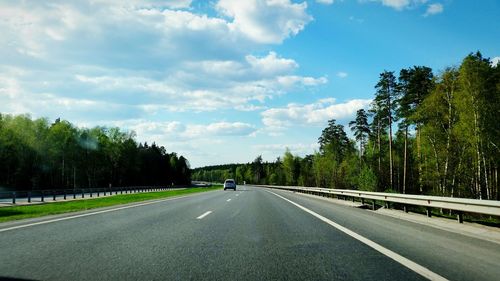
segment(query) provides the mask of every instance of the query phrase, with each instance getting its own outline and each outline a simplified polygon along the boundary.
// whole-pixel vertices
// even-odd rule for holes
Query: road
[[[500,245],[356,208],[342,205],[285,191],[270,190],[249,186],[240,186],[237,191],[214,191],[114,210],[110,208],[99,213],[88,212],[76,217],[72,214],[61,217],[0,224],[0,277],[12,280],[426,280],[425,276],[454,280],[497,280],[500,275]]]

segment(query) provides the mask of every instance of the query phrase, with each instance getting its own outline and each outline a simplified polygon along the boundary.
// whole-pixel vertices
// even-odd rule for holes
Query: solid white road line
[[[212,211],[208,211],[203,214],[197,217],[197,219],[202,219],[211,213],[212,213]]]
[[[359,241],[365,244],[413,271],[422,276],[430,280],[447,280],[447,279],[412,261],[386,248],[375,242],[368,239],[332,221],[327,218],[292,201],[282,196],[270,191],[266,191],[275,195],[285,200],[306,212],[346,234]]]
[[[11,230],[19,229],[27,227],[45,224],[61,221],[84,217],[101,214],[111,212],[132,208],[164,202],[183,198],[188,197],[193,195],[188,195],[172,198],[158,200],[137,204],[126,206],[110,209],[99,211],[66,217],[49,220],[28,224],[24,225],[20,225],[7,228],[0,229],[0,232],[5,232]]]
[[[230,199],[225,200],[228,202],[229,202],[232,200]]]

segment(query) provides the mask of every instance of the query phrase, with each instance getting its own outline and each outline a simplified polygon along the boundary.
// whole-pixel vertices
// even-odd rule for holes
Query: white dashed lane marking
[[[202,219],[211,213],[212,213],[212,211],[208,211],[203,214],[197,217],[197,219]]]

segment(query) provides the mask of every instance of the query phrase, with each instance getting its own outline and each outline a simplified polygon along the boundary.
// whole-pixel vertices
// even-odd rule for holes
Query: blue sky
[[[155,142],[188,158],[193,167],[216,164],[252,161],[259,154],[268,162],[283,154],[286,148],[299,155],[311,154],[317,147],[317,139],[328,120],[334,118],[346,126],[359,108],[368,108],[379,73],[385,70],[397,71],[415,65],[425,65],[433,68],[436,73],[448,66],[457,65],[468,53],[479,50],[493,61],[500,60],[500,2],[495,0],[469,1],[461,0],[328,0],[302,1],[280,0],[220,0],[216,1],[180,0],[156,1],[135,0],[127,1],[100,0],[86,1],[0,1],[0,112],[14,114],[28,113],[35,117],[62,118],[82,127],[101,125],[116,126],[136,132],[138,141]]]

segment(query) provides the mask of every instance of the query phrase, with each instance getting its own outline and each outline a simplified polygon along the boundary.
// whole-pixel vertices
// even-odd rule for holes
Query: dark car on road
[[[236,184],[235,180],[231,179],[226,179],[224,183],[224,190],[229,189],[233,189],[235,192],[236,188]]]

